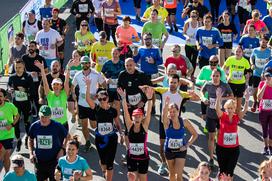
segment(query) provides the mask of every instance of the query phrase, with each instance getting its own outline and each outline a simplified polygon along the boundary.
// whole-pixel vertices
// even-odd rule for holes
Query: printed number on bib
[[[237,133],[224,133],[224,139],[223,144],[226,145],[235,145],[237,140]]]
[[[232,34],[228,34],[222,33],[223,42],[228,43],[228,42],[232,42]]]
[[[112,132],[113,132],[113,128],[112,123],[98,123],[98,130],[99,134],[104,135],[106,135]]]
[[[265,99],[261,102],[263,102],[263,109],[266,110],[272,110],[272,100],[266,99]]]
[[[3,120],[1,121],[0,122],[0,130],[6,130],[7,122],[8,124],[7,120]]]
[[[60,107],[53,107],[55,108],[51,108],[52,115],[52,119],[56,119],[61,118],[64,116],[64,109]]]
[[[174,4],[174,0],[167,0],[167,4],[170,5]]]
[[[14,94],[15,92],[15,100],[18,101],[27,101],[28,99],[27,93],[25,92],[15,90]]]
[[[69,168],[64,168],[63,170],[63,174],[68,175],[73,175],[73,169]]]
[[[133,95],[128,95],[128,101],[130,105],[135,106],[141,101],[141,97],[142,98],[140,93]]]
[[[117,87],[117,83],[118,79],[111,79],[112,82],[109,84],[109,88],[112,89],[116,89]]]
[[[232,74],[232,79],[235,80],[241,80],[243,77],[244,73],[240,71],[233,71]]]
[[[88,4],[79,4],[78,8],[79,6],[79,12],[82,13],[87,13],[88,11]]]
[[[207,47],[207,46],[212,45],[212,37],[202,37],[202,41],[203,45]]]
[[[109,58],[105,57],[98,57],[98,62],[100,65],[104,65],[104,64],[107,60]]]
[[[105,17],[114,17],[114,9],[106,8],[105,9]]]
[[[183,143],[183,139],[172,139],[170,138],[168,142],[168,148],[173,149],[178,149],[182,147]]]
[[[246,57],[250,57],[252,53],[252,49],[247,49],[247,47],[244,51],[244,53]]]
[[[157,39],[153,38],[152,41],[153,45],[157,46],[158,48],[160,45],[160,39]]]
[[[264,68],[265,64],[267,63],[267,59],[256,59],[255,63],[256,67],[260,68]]]
[[[133,155],[140,155],[144,154],[144,143],[130,143],[129,145],[130,153]]]
[[[211,109],[215,109],[215,107],[216,99],[214,98],[209,98],[209,108]]]
[[[52,149],[53,141],[53,139],[51,135],[39,135],[37,136],[37,140],[38,148],[41,149]]]

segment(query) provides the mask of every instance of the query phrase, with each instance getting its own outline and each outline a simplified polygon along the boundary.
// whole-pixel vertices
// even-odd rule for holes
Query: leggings
[[[191,62],[194,69],[193,73],[192,74],[193,76],[196,68],[196,64],[198,53],[197,48],[198,47],[194,46],[185,45],[185,50],[186,56],[190,61]]]
[[[102,18],[94,18],[94,21],[97,28],[98,32],[103,31],[103,22]]]
[[[220,7],[221,0],[210,0],[210,4],[212,17],[212,22],[216,22],[215,21],[219,16],[219,5]]]
[[[261,124],[263,132],[263,138],[266,139],[269,135],[269,139],[272,139],[272,111],[260,111],[259,116],[259,120]]]
[[[245,25],[247,20],[250,18],[250,12],[249,12],[243,8],[239,6],[238,7],[238,13],[240,24],[244,24]]]
[[[104,31],[105,31],[107,35],[107,39],[109,42],[110,38],[110,35],[113,39],[113,43],[114,41],[115,46],[117,46],[117,42],[115,37],[116,29],[118,25],[119,24],[113,25],[109,25],[104,23]]]
[[[18,108],[18,113],[21,115],[23,115],[23,119],[25,127],[26,133],[27,134],[28,134],[30,125],[29,116],[30,114],[31,116],[31,105],[30,101],[26,101],[20,102],[14,101],[14,105]],[[19,120],[15,125],[15,135],[18,140],[20,137],[20,121],[22,119],[19,119]]]
[[[224,173],[227,175],[233,176],[234,170],[236,166],[239,157],[240,151],[239,146],[232,148],[225,148],[218,145],[216,147],[216,153],[219,166],[220,174]]]

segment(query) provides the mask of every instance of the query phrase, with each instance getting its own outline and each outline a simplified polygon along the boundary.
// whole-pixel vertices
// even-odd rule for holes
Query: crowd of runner
[[[70,11],[75,18],[74,47],[70,60],[64,60],[66,33],[74,29],[59,17],[60,10],[53,7],[50,0],[45,0],[45,5],[37,12],[33,10],[28,12],[28,18],[22,24],[22,32],[16,34],[14,45],[10,50],[10,58],[7,62],[9,69],[8,90],[0,89],[0,159],[4,162],[5,181],[16,180],[75,180],[93,180],[92,171],[84,157],[78,153],[81,148],[78,135],[74,135],[69,132],[69,127],[74,126],[81,128],[84,140],[83,151],[87,152],[95,148],[99,156],[99,162],[104,178],[108,181],[115,180],[113,169],[117,147],[124,145],[126,149],[121,161],[127,165],[127,180],[132,181],[148,181],[149,156],[147,135],[151,118],[156,114],[160,116],[157,131],[160,141],[160,165],[158,171],[159,175],[168,175],[170,181],[182,181],[187,151],[197,141],[198,135],[190,120],[182,117],[181,113],[187,112],[185,102],[190,101],[200,101],[201,113],[206,125],[203,132],[208,134],[207,151],[210,160],[200,163],[190,177],[191,181],[211,181],[210,174],[215,168],[215,159],[218,163],[219,169],[216,179],[226,181],[233,180],[234,171],[240,154],[239,143],[238,125],[248,111],[250,95],[254,98],[250,111],[258,113],[262,130],[264,146],[259,154],[272,155],[272,69],[270,36],[272,32],[272,2],[267,0],[267,15],[262,18],[259,10],[255,9],[256,0],[226,0],[227,9],[219,16],[219,6],[223,1],[210,0],[210,10],[199,0],[185,0],[181,2],[184,7],[182,12],[177,12],[178,0],[146,0],[146,7],[141,7],[141,0],[133,0],[137,22],[144,22],[139,35],[133,26],[131,17],[122,15],[122,24],[118,24],[118,16],[122,14],[122,8],[117,0],[75,0],[72,5]],[[170,48],[172,53],[164,59],[162,55],[170,34],[180,31],[186,39],[184,46],[178,42]],[[266,160],[260,164],[258,180],[272,180],[272,160]],[[19,155],[23,144],[29,152],[29,157],[35,168],[35,175],[25,168],[23,155]],[[89,25],[90,18],[96,26],[99,38],[96,39]],[[184,28],[177,27],[176,16],[181,16],[184,21]],[[239,14],[240,28],[234,24],[235,14]],[[91,142],[89,125],[94,131],[95,142]],[[160,99],[160,111],[156,113],[155,104]],[[21,134],[20,122],[25,126],[26,134]],[[14,142],[16,154],[11,157]],[[68,110],[71,114],[71,124],[68,120]],[[234,42],[239,37],[238,46],[234,46]],[[35,13],[40,13],[41,19],[35,17]],[[200,73],[194,73],[198,67]],[[140,13],[145,8],[143,17]],[[181,54],[183,47],[186,54]]]

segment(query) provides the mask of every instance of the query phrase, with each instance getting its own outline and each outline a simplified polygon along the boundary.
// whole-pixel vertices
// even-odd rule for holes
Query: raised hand
[[[90,88],[91,83],[91,79],[90,78],[86,76],[86,77],[83,78],[83,80],[88,88],[89,86]]]
[[[126,92],[121,88],[117,88],[117,91],[119,95],[123,98],[127,97],[126,96]]]
[[[148,99],[152,99],[154,92],[153,88],[149,87],[147,87],[145,92],[146,96]]]
[[[37,60],[35,60],[34,65],[40,69],[41,70],[43,70],[44,69],[44,65],[42,61],[42,63]]]
[[[223,93],[221,88],[217,88],[216,90],[216,94],[217,98],[222,98]]]
[[[170,97],[168,95],[165,100],[165,106],[168,106],[170,103]]]

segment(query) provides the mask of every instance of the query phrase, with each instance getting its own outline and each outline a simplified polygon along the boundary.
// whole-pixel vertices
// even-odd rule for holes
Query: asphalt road
[[[244,180],[248,181],[258,177],[258,166],[266,157],[261,154],[263,148],[261,127],[258,118],[258,114],[254,113],[248,112],[244,119],[239,125],[239,129],[240,155],[238,163],[235,172],[234,181]],[[186,160],[186,163],[184,171],[184,177],[186,181],[189,175],[197,166],[200,161],[208,161],[208,157],[207,136],[202,132],[205,122],[200,117],[200,106],[199,102],[188,102],[186,105],[186,112],[181,115],[184,118],[188,118],[196,129],[199,135],[198,139],[193,146],[189,148]],[[159,151],[159,137],[158,133],[159,127],[159,107],[160,101],[156,100],[156,107],[157,115],[153,116],[150,125],[150,129],[148,133],[148,146],[151,160],[149,168],[148,179],[151,181],[159,181],[168,180],[168,177],[162,177],[157,174],[158,165],[160,164]],[[99,166],[99,158],[96,150],[94,149],[88,153],[84,153],[81,148],[80,155],[87,159],[90,166],[93,171],[95,181],[103,181],[101,170]],[[115,159],[114,168],[114,180],[125,181],[127,171],[126,166],[121,163],[121,155],[126,153],[124,146],[119,145]],[[75,26],[73,17],[69,17],[69,13],[63,13],[62,17],[68,17],[67,21],[70,25],[70,30],[67,36],[66,43],[66,60],[69,60],[71,53],[73,49],[72,44]],[[77,124],[73,124],[69,121],[71,134],[76,134],[80,136],[83,145],[85,141],[81,133],[81,129],[77,127]],[[29,157],[28,151],[22,146],[21,154],[25,157],[25,164],[26,168],[33,171],[33,166],[29,161],[28,157]],[[164,51],[164,57],[170,54],[170,45],[167,45]],[[2,78],[0,81],[1,86],[5,86],[6,78]],[[215,178],[218,168],[216,167],[215,172],[214,170],[211,176]],[[90,130],[92,142],[94,139],[93,130]],[[0,178],[3,178],[3,169],[0,174]],[[67,4],[65,8],[67,8],[71,5]],[[12,154],[17,154],[14,150]],[[197,75],[199,70],[194,74]],[[70,114],[68,118],[71,118]],[[216,160],[215,163],[217,165]]]

